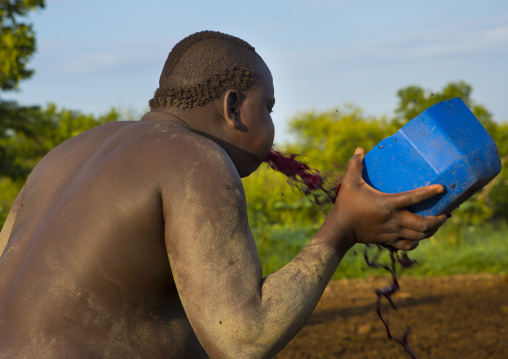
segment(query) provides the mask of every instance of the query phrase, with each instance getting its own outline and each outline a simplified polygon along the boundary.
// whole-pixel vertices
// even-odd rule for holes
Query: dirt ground
[[[408,325],[411,330],[408,341],[411,348],[419,359],[426,358],[479,358],[508,358],[508,276],[497,276],[485,274],[478,275],[460,275],[448,277],[422,278],[401,277],[399,281],[402,288],[393,297],[398,307],[396,311],[390,308],[385,298],[382,298],[382,311],[389,320],[393,335],[400,338]],[[342,280],[330,282],[315,311],[299,334],[274,358],[410,358],[400,345],[386,338],[386,331],[376,312],[376,297],[374,289],[390,283],[390,277],[372,277],[364,280]]]

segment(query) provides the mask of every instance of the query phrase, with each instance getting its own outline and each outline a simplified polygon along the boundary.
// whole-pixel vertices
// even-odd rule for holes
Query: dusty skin
[[[431,186],[406,193],[390,195],[380,193],[367,186],[361,178],[364,152],[359,149],[350,161],[336,204],[321,228],[297,257],[281,270],[263,278],[260,261],[247,220],[245,194],[239,177],[248,175],[260,165],[272,146],[273,128],[270,112],[274,99],[271,75],[267,69],[248,91],[229,90],[209,105],[182,112],[160,109],[153,110],[137,122],[119,122],[105,124],[72,138],[51,151],[33,170],[14,206],[0,239],[6,247],[0,259],[0,358],[200,358],[261,358],[274,356],[294,337],[311,314],[344,254],[355,242],[379,242],[405,249],[413,248],[422,239],[431,236],[445,220],[445,216],[422,218],[409,213],[403,208],[442,192],[441,186]]]

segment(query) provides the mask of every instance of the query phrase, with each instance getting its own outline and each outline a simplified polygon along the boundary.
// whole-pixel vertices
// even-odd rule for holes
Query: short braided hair
[[[190,35],[174,46],[167,59],[160,77],[159,86],[149,104],[151,109],[165,107],[178,107],[184,110],[198,106],[203,106],[217,98],[225,91],[232,88],[239,90],[247,89],[254,82],[254,75],[262,60],[251,45],[237,37],[213,31],[204,31]]]

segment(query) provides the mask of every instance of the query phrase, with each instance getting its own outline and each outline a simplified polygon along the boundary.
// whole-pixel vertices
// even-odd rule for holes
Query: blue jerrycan
[[[367,183],[381,192],[390,193],[402,192],[433,184],[441,184],[446,188],[443,193],[407,209],[412,212],[424,216],[449,213],[491,181],[501,170],[501,163],[497,147],[493,139],[460,98],[456,98],[433,105],[413,119],[393,135],[384,139],[365,155],[363,178]]]

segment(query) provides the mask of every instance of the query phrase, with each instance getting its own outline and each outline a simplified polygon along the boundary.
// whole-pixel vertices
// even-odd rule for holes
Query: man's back
[[[38,164],[27,181],[22,194],[22,203],[8,244],[0,260],[0,357],[57,357],[61,356],[80,357],[160,357],[196,350],[196,355],[203,353],[185,315],[174,284],[164,241],[164,222],[159,185],[161,178],[182,157],[171,144],[182,138],[197,136],[170,120],[108,123],[77,136],[57,147]]]
[[[407,250],[415,247],[420,239],[431,237],[447,216],[421,218],[404,209],[444,191],[444,187],[436,185],[399,194],[382,194],[366,184],[362,178],[364,151],[358,148],[349,163],[333,208],[320,228],[301,252],[283,268],[265,277],[248,222],[246,198],[241,179],[255,171],[267,156],[273,144],[274,128],[270,113],[275,103],[273,80],[268,68],[252,46],[240,39],[216,32],[204,31],[190,36],[175,45],[164,66],[158,88],[150,102],[151,111],[139,122],[106,124],[69,140],[48,154],[33,171],[14,205],[0,234],[0,250],[7,244],[0,261],[0,358],[29,358],[94,357],[101,358],[172,357],[271,358],[291,340],[308,318],[345,253],[356,243],[376,243]]]

